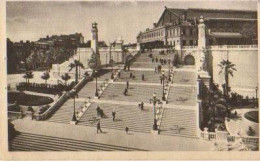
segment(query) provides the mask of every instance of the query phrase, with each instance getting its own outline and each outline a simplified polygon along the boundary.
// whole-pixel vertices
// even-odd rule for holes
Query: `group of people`
[[[167,63],[167,60],[165,59],[160,58],[159,60],[156,56],[155,60],[154,58],[152,58],[152,62],[156,62],[156,63],[160,62],[162,66],[163,65]]]
[[[155,73],[158,73],[156,72],[160,73],[162,69],[162,67],[163,66],[159,65],[155,67]]]
[[[101,119],[104,115],[103,111],[98,105],[96,109],[97,111],[97,116],[101,116]],[[97,122],[97,133],[101,132],[102,134],[103,132],[101,128],[101,124],[99,119]],[[116,114],[115,110],[112,110],[112,120],[115,121],[116,120],[115,117],[116,119]],[[128,135],[128,133],[129,129],[126,125],[125,130]]]
[[[129,72],[130,70],[130,65],[125,65],[124,68],[125,73],[127,69]]]
[[[142,102],[139,104],[138,105],[141,111],[145,110],[144,109],[144,103]]]

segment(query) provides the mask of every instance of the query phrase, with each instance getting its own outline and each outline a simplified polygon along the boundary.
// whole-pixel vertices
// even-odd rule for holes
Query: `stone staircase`
[[[165,108],[163,114],[163,115],[160,126],[160,134],[163,135],[181,136],[188,137],[197,138],[196,123],[196,114],[195,110],[191,110],[174,108]]]
[[[79,140],[69,139],[50,136],[26,133],[21,133],[13,139],[9,145],[9,150],[12,151],[145,151],[143,150],[134,148],[124,147],[120,146],[97,143]]]
[[[194,72],[178,71],[174,71],[173,78],[173,83],[180,84],[189,85],[187,84],[192,85],[196,85],[196,73]]]
[[[100,99],[103,100],[111,100],[122,101],[139,102],[143,101],[144,102],[149,102],[149,100],[152,96],[154,92],[156,92],[157,98],[161,99],[162,97],[162,86],[144,85],[131,84],[131,82],[129,83],[128,96],[124,96],[123,93],[126,87],[126,84],[109,84],[109,85],[101,96]]]
[[[61,106],[59,110],[58,110],[48,119],[45,121],[60,123],[69,124],[73,116],[74,107],[72,99],[71,99],[66,102],[66,103]],[[83,107],[84,106],[84,102],[77,102],[75,103],[76,107],[76,111],[79,111],[80,107]]]
[[[171,86],[169,91],[168,98],[168,104],[180,105],[191,106],[195,106],[196,104],[196,87],[188,86]]]
[[[129,129],[129,131],[139,132],[146,133],[150,133],[152,129],[153,121],[153,111],[152,104],[146,104],[145,102],[144,109],[142,112],[138,107],[138,105],[134,106],[129,105],[109,104],[102,104],[92,103],[91,105],[79,121],[78,124],[79,125],[89,126],[96,127],[96,123],[99,119],[101,124],[101,129],[104,128],[121,130],[125,130],[126,125]],[[98,106],[104,111],[105,117],[101,118],[97,116],[96,107]],[[114,122],[112,119],[112,113],[113,109],[116,113],[116,119]]]
[[[126,82],[126,80],[129,80],[129,82],[133,82],[150,83],[156,83],[160,84],[160,78],[161,74],[157,73],[156,73],[153,71],[129,71],[125,72],[124,70],[121,70],[121,75],[119,79],[117,76],[116,82]],[[135,77],[135,79],[130,79],[130,73],[132,73]],[[144,74],[144,82],[142,79],[142,74]]]
[[[91,81],[93,82],[88,82],[78,93],[78,97],[81,98],[85,98],[85,99],[89,97],[94,97],[95,95],[96,88],[96,84],[95,81]],[[100,89],[101,82],[100,84],[98,81],[97,85],[98,83],[97,87],[98,85],[98,89]]]

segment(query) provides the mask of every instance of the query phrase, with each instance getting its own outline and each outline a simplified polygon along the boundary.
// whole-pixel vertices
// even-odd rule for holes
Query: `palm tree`
[[[67,81],[72,77],[67,74],[69,73],[66,73],[61,76],[62,80],[66,81],[65,82],[66,87],[67,85]]]
[[[85,69],[83,64],[78,60],[74,60],[74,62],[69,65],[70,69],[68,70],[71,71],[74,67],[76,71],[75,72],[75,82],[78,83],[78,72],[79,68]]]
[[[23,77],[24,78],[26,79],[26,83],[30,84],[29,83],[29,79],[32,79],[33,77],[33,73],[31,71],[27,71]]]
[[[45,79],[45,83],[47,86],[47,81],[50,77],[49,72],[46,71],[46,73],[45,71],[41,77],[44,81]]]
[[[233,72],[236,71],[235,64],[234,64],[228,60],[222,60],[218,66],[221,68],[221,72],[220,70],[219,74],[223,74],[225,78],[224,91],[224,95],[227,97],[229,93],[230,89],[229,88],[229,76],[230,74],[233,78]]]

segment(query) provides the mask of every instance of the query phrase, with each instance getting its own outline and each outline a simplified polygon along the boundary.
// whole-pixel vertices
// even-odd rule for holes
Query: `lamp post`
[[[74,107],[72,120],[73,122],[77,121],[76,117],[75,104],[76,90],[74,89],[72,89],[70,93],[71,96],[74,100]]]
[[[97,80],[97,71],[95,70],[92,71],[96,73],[94,73],[95,75],[96,83],[96,87],[95,96],[98,97],[98,93]]]
[[[170,56],[168,59],[168,68],[169,66],[168,73],[168,79],[170,82]]]
[[[153,109],[154,119],[153,130],[158,130],[156,116],[156,103],[159,103],[160,101],[160,100],[156,98],[156,93],[154,93],[153,96],[154,97],[150,99],[150,103],[153,103]]]
[[[164,71],[162,71],[162,77],[163,89],[163,93],[162,100],[165,101],[165,95],[164,88],[165,88],[164,84],[165,76]]]
[[[256,103],[257,105],[257,101],[258,93],[257,95],[258,90],[258,86],[257,85],[255,89],[256,93]]]

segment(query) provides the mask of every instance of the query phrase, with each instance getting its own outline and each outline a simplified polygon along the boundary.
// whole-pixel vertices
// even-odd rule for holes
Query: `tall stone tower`
[[[201,70],[205,70],[205,59],[206,43],[206,36],[205,27],[204,20],[203,16],[200,16],[200,18],[199,22],[200,22],[198,26],[198,47],[199,57],[198,68],[196,68],[200,71]]]
[[[92,24],[92,28],[91,33],[92,31],[91,47],[93,50],[95,54],[99,54],[98,45],[98,34],[97,23],[95,22],[93,23]]]
[[[198,55],[197,66],[198,74],[203,83],[209,88],[210,82],[210,77],[207,71],[207,63],[205,57],[206,59],[206,34],[204,20],[203,16],[200,16],[200,22],[198,26]]]
[[[92,28],[91,33],[92,31],[91,46],[91,56],[89,62],[88,60],[88,65],[90,68],[95,70],[99,70],[101,63],[99,51],[98,40],[98,34],[97,23],[95,22],[93,23],[92,24]]]

